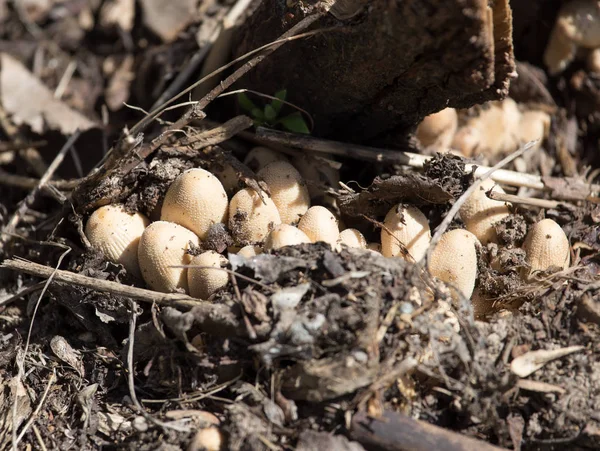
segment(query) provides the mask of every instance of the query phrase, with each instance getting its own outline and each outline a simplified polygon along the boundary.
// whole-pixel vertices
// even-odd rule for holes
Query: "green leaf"
[[[273,122],[277,118],[277,114],[276,110],[271,106],[273,105],[266,105],[264,109],[264,115],[267,122]]]
[[[260,122],[264,122],[265,120],[265,116],[263,112],[260,108],[256,107],[250,111],[251,116],[252,114],[253,119],[257,120]]]
[[[256,106],[245,93],[239,93],[238,96],[238,101],[241,108],[247,112],[251,112],[258,107],[256,107]]]
[[[283,101],[285,101],[287,95],[287,91],[286,89],[282,89],[274,94],[274,97],[278,98],[276,99],[278,100],[272,100],[271,105],[277,114],[279,114],[284,104]]]
[[[277,122],[281,124],[285,129],[292,132],[306,134],[310,134],[310,131],[305,121],[300,112],[295,112],[282,118]]]

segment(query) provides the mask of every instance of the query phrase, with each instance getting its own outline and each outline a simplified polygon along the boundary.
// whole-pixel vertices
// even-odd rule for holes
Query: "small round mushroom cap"
[[[474,234],[482,244],[486,244],[490,242],[497,242],[497,236],[494,224],[502,220],[510,214],[509,207],[510,204],[488,198],[486,193],[491,190],[500,193],[504,193],[504,190],[500,187],[491,179],[485,179],[479,186],[470,196],[462,206],[459,211],[461,217],[465,224],[467,230]]]
[[[437,245],[432,251],[430,260],[428,266],[430,274],[447,283],[462,293],[466,299],[470,299],[473,292],[477,276],[477,257],[476,246],[480,244],[476,237],[471,232],[461,229],[456,229],[451,231],[444,233]]]
[[[229,280],[229,274],[221,269],[228,265],[228,260],[222,255],[214,251],[208,251],[192,258],[188,272],[188,283],[190,295],[200,299],[207,299],[216,292],[226,286]]]
[[[435,146],[440,149],[445,149],[449,147],[457,130],[458,120],[457,114],[455,108],[446,108],[438,112],[428,115],[422,121],[417,128],[416,133],[416,137],[424,147]]]
[[[281,223],[279,212],[274,202],[266,193],[262,192],[262,199],[258,192],[250,188],[246,188],[237,192],[231,200],[229,208],[229,228],[235,241],[240,244],[249,243],[262,243],[272,228]]]
[[[199,238],[191,231],[177,224],[164,221],[158,221],[149,225],[145,230],[140,240],[138,251],[138,257],[143,278],[150,288],[156,291],[168,293],[181,289],[188,293],[187,268],[175,268],[171,266],[188,265],[192,258],[187,252],[191,244],[198,246],[200,242]]]
[[[313,206],[303,215],[298,224],[298,229],[305,233],[313,243],[321,241],[329,244],[334,249],[336,249],[338,241],[340,235],[337,221],[334,215],[327,209],[321,206]]]
[[[221,451],[223,444],[223,435],[217,426],[208,426],[210,427],[199,429],[194,435],[188,446],[187,451]]]
[[[372,242],[367,244],[366,249],[376,253],[381,254],[381,249],[382,247],[380,243],[374,242]]]
[[[365,238],[361,232],[356,229],[352,228],[348,228],[340,232],[339,240],[340,244],[348,246],[348,247],[366,249],[367,247],[367,243]],[[371,243],[375,244],[380,247],[379,243]]]
[[[281,153],[266,147],[255,147],[247,154],[243,161],[244,164],[254,172],[258,172],[266,166],[271,163],[279,161],[289,161],[285,155]]]
[[[315,157],[308,155],[302,155],[292,159],[292,164],[298,171],[305,181],[307,181],[307,186],[311,199],[318,199],[323,198],[326,194],[322,186],[336,189],[339,187],[340,175],[338,170],[331,166],[331,160],[319,157]]]
[[[310,238],[303,232],[297,228],[288,224],[280,224],[273,229],[266,238],[264,246],[264,250],[273,250],[288,246],[298,245],[311,242]]]
[[[544,62],[548,68],[550,74],[554,75],[565,70],[570,63],[574,60],[577,54],[578,47],[589,48],[595,48],[600,47],[600,6],[600,2],[593,0],[574,0],[563,4],[559,12],[544,54]]]
[[[526,143],[535,140],[539,140],[535,145],[535,149],[539,149],[542,145],[543,141],[548,135],[550,127],[551,119],[550,115],[542,111],[527,111],[521,114],[521,119],[518,130],[519,139],[521,143]]]
[[[230,164],[225,163],[221,169],[213,171],[215,175],[221,183],[227,194],[231,194],[235,192],[239,189],[239,181],[236,172]]]
[[[588,70],[592,73],[596,74],[600,74],[600,47],[595,49],[591,50],[586,59],[586,65]]]
[[[427,218],[419,209],[413,206],[404,207],[400,204],[391,208],[384,220],[384,226],[381,231],[381,251],[384,256],[389,257],[393,257],[400,256],[405,258],[402,251],[402,245],[406,248],[410,256],[416,262],[420,261],[426,253],[431,240],[431,233]]]
[[[273,201],[276,205],[280,215],[282,223],[287,224],[293,224],[297,223],[302,215],[305,214],[310,206],[310,198],[306,184],[299,173],[290,163],[283,161],[278,161],[269,164],[259,171],[258,176],[262,178],[268,185]]]
[[[187,228],[198,235],[201,239],[205,239],[211,225],[218,223],[227,223],[228,198],[221,182],[211,173],[203,169],[195,168],[186,171],[176,178],[167,191],[163,204],[161,215],[161,220],[175,223]]]
[[[86,225],[85,235],[93,246],[103,252],[106,258],[113,262],[122,264],[128,272],[139,278],[141,274],[138,261],[138,245],[144,230],[149,225],[149,220],[142,213],[128,213],[122,205],[106,205],[96,210],[90,217]]]
[[[525,279],[529,279],[531,275],[534,271],[543,271],[547,270],[551,267],[557,267],[565,269],[569,266],[570,260],[570,250],[569,241],[565,233],[559,225],[551,219],[544,219],[531,227],[526,237],[523,247],[526,253],[526,261],[529,265],[530,269],[524,272]]]
[[[482,138],[482,134],[479,128],[469,125],[465,125],[457,130],[450,147],[459,151],[464,157],[471,157],[479,151],[483,147]]]
[[[245,258],[251,258],[256,256],[262,253],[262,250],[260,246],[252,245],[248,245],[243,247],[236,253],[239,255]]]

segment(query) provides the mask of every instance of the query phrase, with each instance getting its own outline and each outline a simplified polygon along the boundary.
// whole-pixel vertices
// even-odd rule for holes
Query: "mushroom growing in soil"
[[[578,48],[595,49],[600,47],[600,0],[574,0],[563,4],[559,12],[544,54],[544,61],[551,75],[555,75],[565,70],[576,57]]]
[[[176,178],[167,191],[162,207],[161,220],[176,223],[196,233],[200,239],[205,239],[211,225],[218,223],[223,223],[227,222],[228,204],[227,194],[220,181],[211,173],[203,169],[195,168],[186,171]]]
[[[367,249],[367,242],[365,238],[361,232],[356,229],[349,228],[340,232],[339,239],[339,243],[346,246],[356,248]]]
[[[413,206],[403,207],[399,204],[390,209],[384,220],[384,226],[381,231],[381,251],[384,256],[389,257],[405,257],[403,253],[403,246],[407,250],[411,258],[417,262],[421,260],[427,252],[431,239],[431,234],[428,221],[424,214],[417,208]]]
[[[551,219],[545,219],[533,225],[527,235],[523,247],[526,253],[526,262],[530,265],[528,269],[523,271],[523,276],[525,280],[530,280],[531,276],[534,271],[545,271],[552,267],[557,267],[565,270],[569,266],[570,260],[570,250],[569,241],[565,233],[559,225]]]
[[[222,255],[214,251],[208,251],[192,258],[187,276],[190,295],[200,299],[207,299],[217,291],[225,287],[229,280],[229,274],[225,271],[221,269],[227,266],[228,260]]]
[[[237,192],[231,200],[229,207],[229,229],[235,241],[240,244],[251,243],[262,243],[272,228],[281,223],[279,212],[273,200],[264,192],[259,193],[251,188],[246,188]]]
[[[428,115],[422,121],[417,128],[416,133],[416,137],[424,147],[434,146],[440,150],[449,148],[457,129],[458,119],[455,108],[446,108],[438,112]]]
[[[277,161],[269,164],[259,171],[257,175],[263,179],[267,184],[271,193],[272,199],[278,210],[283,224],[293,224],[297,223],[302,215],[307,211],[310,206],[310,198],[306,184],[300,174],[290,163],[283,161]]]
[[[477,276],[477,254],[476,247],[480,244],[476,237],[471,232],[461,229],[457,229],[444,233],[437,245],[431,253],[431,257],[428,266],[430,274],[447,283],[452,287],[458,290],[465,298],[470,299],[473,292]]]
[[[311,242],[310,238],[305,233],[293,226],[286,224],[281,224],[276,226],[267,237],[265,241],[264,248],[266,250],[273,250],[288,246],[296,245]]]
[[[181,289],[188,293],[187,269],[173,266],[188,265],[192,258],[187,252],[191,244],[197,246],[201,243],[198,236],[191,231],[177,224],[164,221],[157,221],[147,227],[141,237],[138,250],[138,256],[142,277],[151,289],[161,292],[170,293]]]
[[[321,206],[313,206],[303,215],[298,224],[298,229],[305,233],[313,243],[321,241],[330,245],[335,250],[337,247],[340,234],[337,221],[334,215],[327,209]]]
[[[140,239],[149,222],[148,218],[140,213],[128,213],[122,205],[106,205],[96,210],[88,219],[85,230],[85,234],[92,246],[102,251],[106,258],[113,262],[122,264],[128,272],[139,278],[141,274],[138,261],[138,247]]]
[[[247,154],[243,161],[244,164],[254,172],[258,172],[270,163],[281,161],[289,161],[287,157],[281,153],[266,147],[255,147]]]

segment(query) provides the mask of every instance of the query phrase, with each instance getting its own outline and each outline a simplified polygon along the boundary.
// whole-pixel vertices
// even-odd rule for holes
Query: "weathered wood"
[[[311,29],[328,29],[321,34],[291,43],[273,54],[259,67],[240,82],[244,86],[271,94],[278,88],[288,88],[288,99],[314,115],[317,136],[337,137],[346,141],[362,142],[379,138],[387,134],[405,132],[426,115],[448,106],[463,107],[506,96],[514,67],[511,33],[511,13],[507,0],[494,1],[490,8],[487,0],[413,0],[401,1],[374,0],[349,19],[339,20],[331,13],[315,23]],[[264,0],[253,15],[245,22],[238,35],[237,56],[275,39],[289,27],[331,2],[293,2],[282,0]],[[366,2],[352,1],[360,6]]]

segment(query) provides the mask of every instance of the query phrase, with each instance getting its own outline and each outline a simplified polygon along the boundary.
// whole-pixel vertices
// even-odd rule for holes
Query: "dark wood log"
[[[244,86],[271,94],[277,89],[288,88],[288,100],[311,112],[315,120],[315,135],[336,138],[346,141],[363,142],[407,131],[426,115],[448,106],[463,107],[506,96],[510,77],[515,73],[511,33],[512,21],[508,0],[495,0],[490,8],[487,0],[407,0],[401,1],[375,0],[368,2],[356,0],[350,2],[338,0],[336,16],[344,18],[352,14],[339,14],[345,4],[350,11],[359,6],[358,13],[348,19],[340,20],[330,13],[315,23],[310,29],[325,29],[322,34],[290,43],[274,53],[240,83]],[[264,0],[239,31],[236,57],[274,40],[294,24],[323,7],[324,1]]]
[[[365,412],[360,412],[354,415],[350,433],[351,438],[357,441],[370,451],[429,451],[433,450],[456,451],[501,451],[505,449],[488,444],[480,440],[474,439],[421,421],[415,420],[405,415],[388,411],[379,419],[370,418]]]

